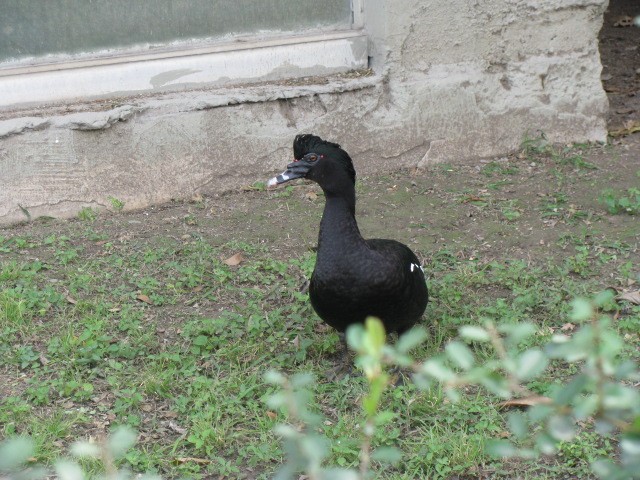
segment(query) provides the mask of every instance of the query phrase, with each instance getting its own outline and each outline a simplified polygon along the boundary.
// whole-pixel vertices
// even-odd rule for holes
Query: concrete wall
[[[195,192],[212,193],[252,183],[282,169],[291,157],[291,141],[296,133],[312,132],[342,144],[352,155],[360,174],[439,162],[503,154],[518,148],[527,132],[544,131],[553,142],[605,141],[607,100],[600,81],[601,68],[597,40],[607,0],[366,0],[365,19],[373,75],[321,79],[317,82],[282,82],[242,88],[208,89],[118,98],[117,109],[107,102],[70,104],[60,107],[22,109],[13,107],[0,112],[0,224],[26,219],[20,205],[33,217],[74,215],[82,206],[108,206],[110,196],[123,200],[129,209],[178,198],[188,198]]]

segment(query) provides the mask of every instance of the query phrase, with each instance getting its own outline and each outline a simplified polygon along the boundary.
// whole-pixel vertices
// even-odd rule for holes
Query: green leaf
[[[363,325],[357,323],[349,326],[346,332],[346,339],[349,346],[354,350],[358,352],[362,351],[364,349],[365,329]]]
[[[626,433],[622,435],[620,444],[623,454],[632,457],[640,459],[640,434],[634,433]]]
[[[453,404],[457,403],[461,401],[462,397],[458,390],[454,388],[448,388],[444,390],[447,397]]]
[[[526,417],[522,412],[518,412],[514,411],[509,413],[507,420],[509,430],[513,433],[516,438],[520,440],[524,438],[529,434],[528,427],[528,423]]]
[[[71,453],[75,456],[80,457],[87,457],[98,458],[100,455],[100,449],[98,445],[94,443],[90,443],[85,441],[78,441],[73,444],[70,448]]]
[[[576,429],[574,421],[569,416],[557,414],[551,417],[547,425],[548,431],[554,439],[565,441],[569,441],[573,439],[576,433]]]
[[[34,449],[32,440],[26,437],[15,437],[0,444],[0,472],[9,472],[23,465],[33,454]]]
[[[209,337],[204,335],[199,335],[193,340],[193,344],[199,346],[203,346],[207,345],[209,341]]]
[[[291,377],[291,385],[295,388],[301,388],[306,387],[314,383],[314,375],[310,373],[306,372],[297,373]]]
[[[425,390],[430,390],[432,386],[432,381],[428,378],[424,372],[420,372],[412,374],[412,380],[418,389]]]
[[[528,381],[540,375],[547,367],[548,361],[544,353],[540,349],[534,348],[524,351],[517,359],[517,369],[515,373],[521,380]]]
[[[556,447],[557,443],[549,434],[543,432],[537,436],[536,441],[536,447],[542,454],[547,455],[551,455],[555,453],[557,449]]]
[[[593,472],[599,477],[605,479],[610,479],[625,478],[622,476],[622,469],[618,466],[611,460],[607,459],[599,459],[591,463],[591,467]]]
[[[640,395],[636,389],[616,383],[608,383],[605,387],[604,398],[602,399],[604,407],[610,410],[619,410],[630,409],[640,404]]]
[[[570,319],[574,321],[580,322],[585,321],[592,317],[593,313],[593,308],[590,301],[586,299],[582,298],[576,298],[571,303],[572,311],[570,315]]]
[[[318,435],[308,433],[308,434],[301,436],[298,441],[298,445],[300,450],[308,461],[320,465],[328,453],[328,442],[325,438]]]
[[[455,373],[450,369],[444,365],[442,361],[435,359],[430,359],[423,364],[421,368],[422,372],[440,381],[449,381],[455,378]]]
[[[396,343],[396,348],[399,352],[403,353],[407,353],[411,350],[424,342],[428,338],[428,334],[425,328],[419,327],[415,327],[400,336],[400,337]]]
[[[531,323],[525,322],[519,322],[521,323],[509,324],[504,324],[499,326],[499,331],[508,335],[507,341],[511,344],[516,345],[521,342],[525,339],[536,333],[537,329],[535,325]]]
[[[55,463],[55,470],[60,480],[84,480],[85,477],[82,469],[77,463],[66,460],[61,460]]]
[[[540,422],[551,415],[554,411],[553,406],[546,404],[541,404],[530,407],[527,411],[527,413],[531,423],[536,423]]]
[[[459,329],[459,334],[467,340],[472,341],[485,342],[490,340],[490,336],[488,332],[484,329],[480,327],[476,326],[464,326]]]
[[[323,469],[320,473],[319,480],[359,480],[360,476],[354,471],[343,469]],[[289,478],[295,478],[290,476]]]
[[[474,362],[474,356],[470,349],[466,345],[461,342],[457,341],[452,341],[445,347],[445,351],[450,360],[462,369],[467,370],[473,366]]]
[[[383,410],[383,411],[378,412],[375,419],[375,424],[378,426],[384,425],[388,423],[398,416],[399,415],[395,412],[387,410]]]
[[[107,447],[111,453],[112,456],[117,459],[123,456],[135,443],[137,439],[137,433],[130,428],[122,426],[114,430],[111,434],[107,442]]]
[[[381,396],[387,384],[388,377],[384,372],[370,380],[368,395],[363,399],[363,407],[368,417],[374,417],[377,411]]]
[[[575,397],[574,415],[578,419],[586,419],[595,413],[597,409],[599,404],[598,395],[592,394],[593,395],[579,396]]]
[[[266,403],[269,408],[276,409],[280,408],[286,405],[287,398],[284,392],[278,392],[271,395],[266,398]]]
[[[479,383],[492,393],[500,397],[504,398],[508,398],[511,392],[508,387],[508,382],[503,378],[496,374],[491,374],[480,378]]]
[[[400,461],[402,457],[402,453],[398,448],[394,447],[379,447],[372,452],[371,457],[374,460],[383,463],[395,465]]]
[[[595,298],[594,297],[594,302],[597,307],[602,307],[612,303],[615,299],[616,293],[613,289],[607,289],[597,294]]]
[[[503,458],[507,458],[515,456],[518,452],[517,448],[513,444],[513,443],[507,440],[489,439],[487,442],[485,450],[487,454],[494,457]]]
[[[266,382],[271,384],[280,385],[284,384],[286,380],[286,377],[281,373],[275,370],[269,370],[264,374],[264,378]]]
[[[616,332],[612,330],[608,322],[603,322],[600,326],[602,332],[600,340],[601,340],[601,350],[602,354],[609,358],[614,358],[621,352],[624,346],[623,340],[620,337]],[[612,372],[607,372],[607,374],[613,374],[613,370]]]
[[[557,405],[568,405],[573,401],[576,396],[580,394],[589,382],[589,378],[583,374],[578,374],[569,383],[552,393],[552,398]]]
[[[365,345],[367,348],[367,352],[373,355],[379,355],[381,352],[386,340],[386,335],[384,327],[382,323],[378,318],[372,317],[368,317],[365,322],[366,335],[365,338]]]
[[[287,438],[288,439],[293,438],[297,438],[301,435],[294,428],[289,425],[277,424],[273,430],[275,434],[283,438]]]

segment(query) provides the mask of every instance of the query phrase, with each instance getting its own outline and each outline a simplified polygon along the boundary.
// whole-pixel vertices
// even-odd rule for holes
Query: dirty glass
[[[237,35],[257,33],[267,35],[312,30],[349,29],[351,18],[350,0],[80,0],[0,0],[0,62],[52,55],[90,53],[129,50],[148,50],[158,46],[214,40],[225,40]]]

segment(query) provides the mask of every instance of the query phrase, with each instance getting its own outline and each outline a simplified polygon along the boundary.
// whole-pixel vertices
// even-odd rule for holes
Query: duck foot
[[[327,378],[332,381],[342,380],[353,372],[353,359],[348,349],[345,334],[342,332],[338,332],[342,349],[341,357],[337,366],[327,372]]]

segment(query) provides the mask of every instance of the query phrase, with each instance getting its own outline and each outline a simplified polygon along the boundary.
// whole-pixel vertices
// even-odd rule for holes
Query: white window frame
[[[227,44],[197,45],[191,47],[133,54],[122,53],[106,57],[87,57],[55,63],[26,64],[21,62],[0,64],[0,108],[16,106],[111,97],[219,86],[223,86],[319,75],[327,75],[368,67],[367,39],[364,29],[364,0],[352,0],[352,27],[346,30],[257,39],[245,36]]]

